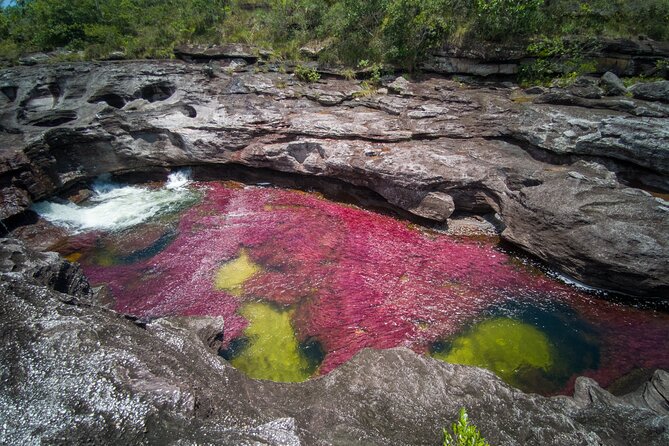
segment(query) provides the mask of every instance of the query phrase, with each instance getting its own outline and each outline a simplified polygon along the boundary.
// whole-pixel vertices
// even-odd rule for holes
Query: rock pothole
[[[0,87],[0,91],[9,101],[10,102],[14,102],[16,99],[18,91],[18,87],[14,86],[3,86],[5,87]]]
[[[49,110],[47,111],[38,111],[30,113],[19,112],[18,119],[22,124],[41,127],[54,127],[76,120],[78,116],[75,110]]]
[[[32,89],[24,100],[21,105],[27,109],[50,109],[55,107],[62,93],[59,85],[55,83],[50,83],[48,84],[38,85]]]
[[[136,97],[141,98],[151,102],[163,101],[171,97],[176,91],[176,86],[170,82],[163,81],[154,83],[144,86],[133,95]]]
[[[124,97],[118,94],[114,93],[99,93],[89,99],[88,102],[91,103],[105,102],[110,106],[115,108],[120,109],[124,107],[127,101]]]

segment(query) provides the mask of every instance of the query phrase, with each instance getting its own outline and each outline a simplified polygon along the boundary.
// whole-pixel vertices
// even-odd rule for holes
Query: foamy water
[[[107,180],[99,180],[93,186],[94,195],[81,206],[70,202],[65,204],[48,201],[33,204],[33,210],[47,220],[57,225],[66,227],[74,232],[84,232],[92,230],[104,230],[109,231],[120,230],[140,224],[158,216],[174,212],[194,202],[196,194],[187,188],[191,181],[189,171],[178,171],[169,175],[167,183],[163,187],[156,189],[144,187],[115,184]]]

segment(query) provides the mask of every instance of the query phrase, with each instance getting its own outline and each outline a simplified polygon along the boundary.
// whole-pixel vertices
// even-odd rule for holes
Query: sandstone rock
[[[22,213],[30,206],[30,201],[29,194],[24,189],[13,186],[0,189],[0,199],[2,203],[0,207],[0,221],[2,221]]]
[[[442,192],[430,192],[422,199],[417,207],[409,208],[410,213],[432,220],[445,222],[451,215],[455,209],[453,198],[449,195]]]
[[[390,92],[402,95],[407,94],[410,90],[410,82],[402,76],[400,76],[386,86]]]
[[[438,73],[451,74],[462,74],[480,76],[484,77],[494,75],[514,75],[518,73],[519,67],[519,63],[504,63],[488,62],[477,59],[471,59],[452,57],[444,57],[436,56],[422,64],[421,68],[426,71]]]
[[[604,93],[602,89],[597,86],[597,81],[594,79],[586,77],[580,77],[575,80],[573,84],[568,87],[568,91],[573,95],[579,97],[590,99],[597,99],[601,98]]]
[[[600,84],[608,96],[619,96],[623,95],[627,93],[627,89],[619,78],[613,72],[608,71],[600,78]]]
[[[57,254],[52,252],[38,253],[29,249],[21,242],[15,239],[3,238],[0,242],[0,274],[27,279],[74,298],[91,299],[90,285],[77,264],[72,264],[60,258]]]
[[[121,51],[112,51],[106,56],[105,60],[111,60],[109,61],[118,60],[123,60],[127,57],[125,52]]]
[[[259,57],[258,49],[249,45],[236,43],[221,45],[182,45],[175,48],[174,53],[176,57],[182,59],[190,61],[206,61],[224,59],[242,59],[249,63],[255,63]]]
[[[659,101],[669,103],[669,81],[661,81],[635,84],[628,89],[636,99],[637,98],[652,101]]]
[[[526,42],[515,41],[507,44],[491,43],[487,44],[474,40],[457,45],[448,44],[435,50],[425,61],[423,68],[427,70],[446,73],[458,73],[485,76],[496,74],[508,75],[517,73],[520,66],[533,60],[533,55],[528,53]],[[665,42],[658,42],[647,39],[613,39],[601,37],[585,46],[581,38],[572,43],[569,38],[564,39],[567,45],[574,43],[579,47],[583,47],[584,55],[594,62],[595,68],[591,74],[604,73],[608,71],[627,76],[652,76],[655,69],[655,60],[669,57],[669,44]]]
[[[525,93],[531,95],[538,95],[548,93],[548,89],[545,87],[538,86],[534,86],[524,90]]]
[[[299,49],[300,54],[308,58],[313,59],[317,59],[320,54],[328,47],[330,43],[328,42],[312,41],[314,42],[310,42]]]

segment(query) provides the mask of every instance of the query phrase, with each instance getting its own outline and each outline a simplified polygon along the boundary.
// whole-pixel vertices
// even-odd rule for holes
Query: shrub
[[[596,43],[590,38],[566,40],[560,37],[542,37],[529,44],[527,48],[529,54],[537,58],[532,62],[522,66],[518,75],[522,85],[535,84],[546,84],[555,78],[561,78],[563,83],[567,83],[580,75],[595,72],[596,66],[590,55],[597,50]]]
[[[417,66],[420,59],[426,55],[429,50],[442,43],[453,27],[452,19],[446,14],[451,2],[447,0],[425,0],[421,1],[409,0],[390,0],[386,5],[384,18],[381,24],[381,30],[384,50],[389,61],[394,62],[411,71]]]
[[[475,0],[475,12],[477,20],[478,34],[488,40],[501,40],[534,34],[539,27],[542,18],[541,9],[544,4],[544,0]]]
[[[300,80],[308,83],[312,83],[317,81],[320,79],[320,75],[315,69],[301,65],[295,67],[294,73],[296,77]]]
[[[452,424],[452,435],[445,429],[443,429],[443,435],[444,437],[443,446],[489,446],[489,444],[481,435],[477,427],[469,424],[468,416],[464,407],[459,410],[459,417],[457,421]]]
[[[129,57],[170,57],[174,45],[184,43],[243,42],[269,48],[285,58],[298,59],[300,48],[309,42],[318,41],[332,43],[318,56],[321,62],[346,64],[352,68],[360,58],[377,63],[394,63],[412,72],[431,50],[448,42],[498,41],[536,37],[539,31],[553,38],[565,35],[631,37],[645,35],[656,40],[669,40],[669,0],[549,0],[196,0],[24,0],[0,10],[0,59],[15,60],[17,53],[58,49],[84,50],[88,58],[100,57],[119,49]]]

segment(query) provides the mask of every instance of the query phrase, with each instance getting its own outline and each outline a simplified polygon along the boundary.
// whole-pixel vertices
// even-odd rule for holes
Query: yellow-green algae
[[[216,289],[227,291],[236,296],[242,295],[243,286],[246,281],[256,274],[261,271],[261,267],[253,262],[246,251],[242,249],[238,257],[224,264],[217,270],[214,281]]]
[[[301,382],[312,376],[314,370],[305,356],[300,350],[298,341],[291,324],[291,320],[294,310],[284,310],[267,303],[254,302],[244,305],[240,310],[240,314],[247,319],[249,323],[243,333],[250,342],[230,361],[232,365],[253,378],[284,382]]]
[[[516,373],[530,368],[541,369],[548,372],[553,364],[553,353],[551,345],[546,335],[534,326],[508,318],[495,318],[481,323],[475,326],[467,333],[455,339],[450,350],[441,352],[434,352],[433,357],[448,362],[483,367],[493,371],[505,381],[511,384],[516,384]]]

